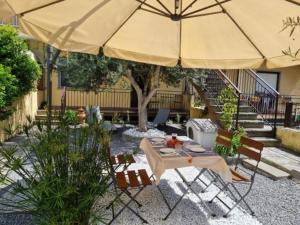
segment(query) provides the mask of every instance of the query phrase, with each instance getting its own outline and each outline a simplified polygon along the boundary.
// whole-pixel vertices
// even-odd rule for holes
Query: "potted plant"
[[[214,150],[220,155],[223,157],[224,157],[228,164],[234,164],[236,161],[236,156],[238,147],[242,144],[240,142],[241,136],[247,135],[244,128],[240,128],[237,130],[233,131],[233,137],[231,142],[231,146],[232,147],[228,148],[222,145],[216,145]]]

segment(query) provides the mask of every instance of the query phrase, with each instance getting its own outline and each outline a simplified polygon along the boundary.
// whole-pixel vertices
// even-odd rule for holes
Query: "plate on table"
[[[207,150],[200,145],[189,145],[184,147],[193,152],[198,152],[199,153],[204,152]]]
[[[164,139],[162,138],[152,138],[151,141],[154,142],[164,142]]]
[[[166,154],[171,154],[176,153],[176,150],[173,148],[161,148],[160,151],[161,153]]]

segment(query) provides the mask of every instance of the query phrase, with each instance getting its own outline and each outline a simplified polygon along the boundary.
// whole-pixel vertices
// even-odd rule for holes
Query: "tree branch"
[[[148,90],[149,84],[151,83],[153,71],[153,66],[151,66],[147,75],[147,78],[145,82],[144,88],[143,92],[145,96],[146,95]]]
[[[154,75],[154,79],[156,82],[155,86],[153,87],[158,88],[159,84],[159,76],[161,72],[161,66],[156,66],[155,68]]]
[[[137,93],[138,98],[140,98],[142,95],[142,90],[132,75],[132,71],[131,70],[127,70],[127,73],[126,74],[132,85]]]
[[[156,89],[151,90],[147,97],[145,98],[142,104],[142,106],[143,108],[147,106],[151,99],[157,91],[158,89],[159,88],[154,88]]]

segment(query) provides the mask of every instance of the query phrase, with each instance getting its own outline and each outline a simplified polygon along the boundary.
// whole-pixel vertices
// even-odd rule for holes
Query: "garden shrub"
[[[18,90],[17,87],[17,80],[15,76],[11,74],[10,69],[0,64],[0,114],[0,120],[5,118],[12,113],[13,110],[12,105],[14,99],[16,98]]]
[[[62,119],[60,123],[57,127],[46,130],[40,125],[34,125],[31,120],[26,124],[28,137],[25,143],[17,146],[11,146],[1,149],[0,154],[0,175],[1,185],[10,187],[5,195],[2,195],[0,199],[1,210],[17,211],[26,212],[32,215],[34,219],[34,224],[41,225],[83,225],[94,224],[97,222],[105,223],[104,206],[97,205],[97,213],[93,207],[98,198],[103,196],[108,189],[108,181],[110,177],[107,173],[108,152],[110,144],[110,132],[104,130],[100,123],[89,124],[89,126],[83,127],[72,128]]]
[[[22,96],[27,94],[34,89],[35,85],[35,81],[40,78],[41,72],[39,65],[31,57],[28,53],[28,48],[24,40],[20,38],[17,31],[13,26],[4,25],[0,27],[0,65],[10,71],[10,73],[17,79],[13,82],[8,83],[0,82],[0,89],[7,89],[12,88],[12,84],[15,88],[14,89],[17,92],[6,96],[6,103],[5,107],[10,107],[13,101],[16,97]],[[12,110],[9,110],[2,114],[0,120],[8,117],[11,113],[7,113]],[[10,85],[10,87],[6,87],[6,85]]]

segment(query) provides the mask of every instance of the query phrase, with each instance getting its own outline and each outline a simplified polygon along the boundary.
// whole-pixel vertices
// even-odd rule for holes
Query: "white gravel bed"
[[[149,138],[156,137],[165,137],[166,133],[157,129],[150,129],[145,132],[142,132],[140,131],[136,128],[131,128],[123,132],[123,136],[124,135],[135,138],[141,138],[145,137]]]

